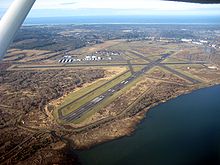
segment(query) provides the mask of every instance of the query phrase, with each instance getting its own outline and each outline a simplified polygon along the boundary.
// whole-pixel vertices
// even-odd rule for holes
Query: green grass
[[[92,109],[88,112],[86,113],[80,118],[72,122],[74,124],[78,124],[82,122],[86,119],[102,109],[103,108],[108,105],[116,99],[121,95],[123,94],[132,87],[136,84],[141,80],[143,76],[140,77],[136,79],[136,80],[129,84],[124,88],[121,90],[117,92],[113,95],[99,104],[97,105]]]
[[[82,96],[91,91],[97,87],[102,85],[108,81],[109,80],[101,80],[96,83],[94,83],[86,87],[87,88],[82,88],[82,89],[71,93],[67,96],[65,98],[62,104],[62,105],[59,106],[58,109],[61,108],[74,100],[75,100]]]
[[[83,105],[100,95],[104,92],[108,90],[114,86],[130,76],[131,76],[131,73],[129,72],[123,75],[122,75],[113,81],[107,84],[93,92],[87,95],[81,99],[77,101],[72,104],[71,104],[63,109],[62,110],[63,115],[66,115],[81,107]],[[81,96],[84,94],[81,94],[86,92],[85,91],[86,89],[83,89],[83,91],[77,91]],[[93,88],[90,88],[91,90],[99,86],[96,83],[94,87],[93,85]],[[67,98],[69,102],[74,100],[76,99]],[[70,95],[73,95],[74,97],[74,93],[77,97],[77,94],[74,92]],[[65,101],[66,105],[68,102],[66,101]],[[63,107],[63,105],[60,106]],[[79,92],[83,92],[81,93]],[[88,90],[87,91],[88,93]]]

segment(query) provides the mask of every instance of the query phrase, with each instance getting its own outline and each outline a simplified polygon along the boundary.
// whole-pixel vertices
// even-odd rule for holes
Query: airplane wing
[[[14,0],[12,4],[9,8],[5,14],[2,18],[0,22],[0,60],[2,59],[14,37],[16,33],[20,27],[31,9],[33,5],[36,0]]]
[[[167,0],[165,1],[170,1],[183,2],[197,3],[208,4],[215,4],[220,3],[220,1],[218,0]]]

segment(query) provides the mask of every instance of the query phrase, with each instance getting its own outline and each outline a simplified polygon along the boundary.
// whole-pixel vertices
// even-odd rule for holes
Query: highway
[[[113,87],[107,91],[104,92],[100,95],[94,99],[83,105],[81,107],[65,116],[63,116],[59,119],[66,121],[64,122],[70,122],[74,120],[78,119],[83,115],[88,112],[94,107],[105,100],[111,96],[115,93],[119,91],[132,82],[148,71],[155,66],[159,64],[171,55],[169,54],[164,54],[162,57],[155,61],[150,62],[150,63],[141,70],[135,73],[131,76]]]

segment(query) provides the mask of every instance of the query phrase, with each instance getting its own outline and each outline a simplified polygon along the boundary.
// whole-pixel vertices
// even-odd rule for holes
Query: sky
[[[220,4],[200,4],[179,2],[175,2],[156,0],[37,0],[29,16],[30,17],[56,17],[61,16],[59,17],[72,16],[85,16],[120,15],[220,15]],[[0,0],[0,18],[6,10],[13,1],[14,0]]]

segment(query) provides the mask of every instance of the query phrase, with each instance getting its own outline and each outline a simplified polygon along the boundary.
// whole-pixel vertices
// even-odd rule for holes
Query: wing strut
[[[16,33],[24,21],[26,17],[31,9],[36,0],[14,0],[14,1],[5,14],[0,21],[0,60],[3,58],[8,48],[16,34]]]

